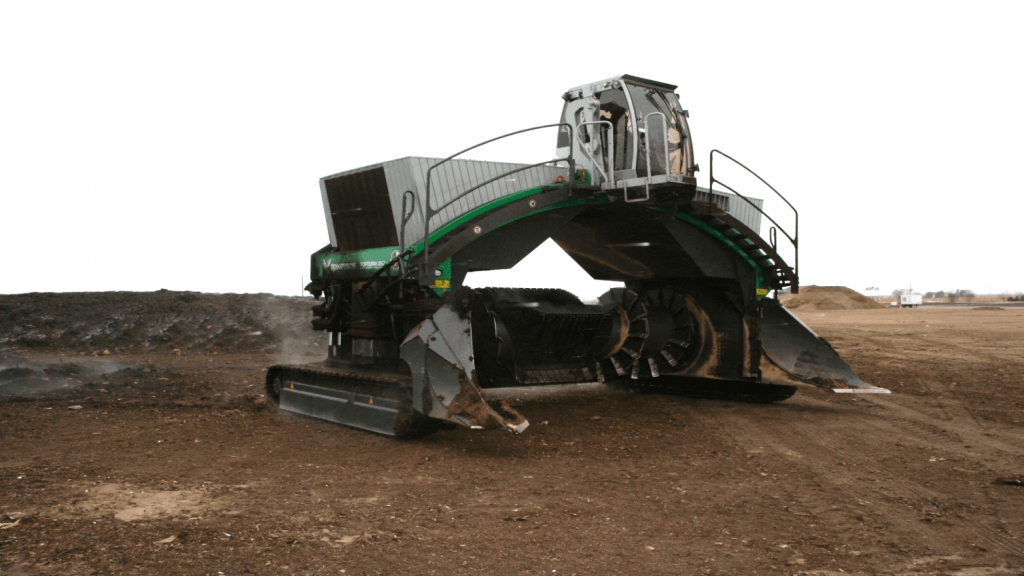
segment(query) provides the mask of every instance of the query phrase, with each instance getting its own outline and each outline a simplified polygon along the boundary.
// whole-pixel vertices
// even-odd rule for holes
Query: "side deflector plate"
[[[401,407],[399,402],[383,397],[340,390],[299,382],[289,381],[281,392],[280,405],[283,410],[388,435],[395,435],[395,425]]]
[[[862,380],[826,341],[822,339],[795,316],[774,300],[764,300],[764,317],[761,322],[761,339],[762,349],[771,361],[786,372],[799,379],[818,386],[827,387],[838,393],[890,393],[887,389],[874,386]]]

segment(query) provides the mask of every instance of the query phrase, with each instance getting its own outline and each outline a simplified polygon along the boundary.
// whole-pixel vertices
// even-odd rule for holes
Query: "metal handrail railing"
[[[541,129],[555,127],[567,127],[571,143],[573,139],[573,126],[568,123],[556,123],[532,127],[512,132],[479,143],[456,153],[432,165],[427,171],[425,194],[426,198],[423,219],[423,240],[424,244],[423,255],[424,261],[420,271],[422,275],[433,269],[429,264],[429,251],[430,239],[429,224],[431,219],[450,205],[478,189],[511,174],[552,163],[568,162],[569,176],[567,180],[571,189],[575,181],[575,162],[571,146],[568,159],[554,159],[527,166],[514,169],[499,175],[456,196],[440,207],[435,210],[431,205],[431,176],[433,171],[440,166],[469,151],[498,140],[519,134]],[[409,219],[403,219],[402,237],[404,241],[404,228]]]
[[[405,236],[406,226],[415,213],[416,208],[420,208],[419,211],[422,219],[422,205],[418,202],[418,198],[414,191],[408,190],[403,193],[402,202],[402,224],[399,232],[400,236],[399,240],[400,246],[400,250],[405,251],[406,249]],[[403,277],[406,273],[406,264],[404,258],[400,262],[400,268]],[[407,201],[409,204],[407,210]]]
[[[597,121],[592,121],[582,122],[576,125],[577,130],[584,126],[593,125],[599,125],[608,127],[609,134],[606,158],[607,160],[606,165],[599,166],[592,153],[588,151],[594,169],[601,172],[600,177],[604,180],[608,182],[608,186],[614,186],[614,172],[615,168],[614,157],[614,144],[613,140],[614,134],[614,128],[611,122],[606,120],[601,120]],[[576,146],[571,146],[570,153],[574,148]],[[578,131],[577,134],[582,135],[582,131]],[[582,141],[580,144],[582,149]]]
[[[710,177],[709,190],[713,190],[713,186],[717,182],[735,195],[745,201],[774,224],[777,229],[782,232],[794,247],[794,264],[793,268],[795,279],[799,280],[799,251],[798,247],[799,215],[795,207],[779,192],[756,173],[732,157],[714,148],[710,154]],[[720,180],[716,180],[714,176],[714,153],[718,153],[741,167],[754,176],[770,189],[791,208],[794,213],[794,235],[792,236],[774,219],[749,199],[736,191]],[[773,238],[774,243],[775,232],[770,229],[770,234]]]
[[[645,195],[641,197],[630,199],[628,189],[624,189],[624,201],[628,203],[633,202],[646,201],[650,199],[650,182],[653,175],[652,170],[651,155],[651,151],[655,143],[651,141],[650,132],[648,125],[648,121],[653,116],[660,116],[661,120],[661,132],[663,144],[665,174],[669,174],[669,153],[666,116],[662,112],[655,111],[653,112],[648,112],[642,121],[643,125],[643,133],[645,136],[645,156],[647,176],[645,183]]]
[[[650,131],[648,127],[648,122],[652,116],[657,116],[661,118],[661,133],[663,145],[663,157],[665,174],[668,174],[670,170],[668,136],[668,125],[666,115],[661,112],[655,111],[647,113],[643,120],[646,143],[646,157],[648,180],[652,177],[651,150],[653,147],[651,142]]]

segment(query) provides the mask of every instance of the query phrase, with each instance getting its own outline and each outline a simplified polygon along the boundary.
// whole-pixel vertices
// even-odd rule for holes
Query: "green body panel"
[[[362,280],[370,278],[399,254],[399,246],[387,246],[346,253],[335,252],[314,255],[312,261],[311,278],[338,278],[356,280]],[[450,288],[452,268],[451,259],[447,259],[436,268],[434,284],[430,287],[440,297]],[[391,268],[391,274],[396,277],[401,273],[399,265],[395,264]]]
[[[368,278],[378,271],[398,254],[398,246],[387,246],[345,253],[339,252],[333,252],[322,254],[314,254],[312,264],[311,277],[315,278],[330,277],[360,278]],[[401,272],[396,264],[392,270],[396,274]]]
[[[444,261],[435,269],[434,280],[433,284],[429,287],[435,294],[441,297],[451,289],[452,267],[452,262],[450,257]]]

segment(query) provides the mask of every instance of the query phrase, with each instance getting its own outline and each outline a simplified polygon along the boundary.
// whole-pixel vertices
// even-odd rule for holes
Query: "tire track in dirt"
[[[898,416],[897,418],[880,420],[878,426],[891,428],[895,431],[908,431],[931,439],[943,452],[950,452],[965,459],[982,460],[992,470],[1001,475],[1011,476],[1020,473],[1020,468],[1006,468],[1006,461],[1024,461],[1024,434],[1013,430],[988,428],[979,422],[960,401],[937,399],[939,410],[947,416],[947,420],[938,420],[925,413],[907,406],[891,398],[864,398],[869,402]],[[1003,453],[997,456],[978,453],[978,448]]]
[[[978,420],[963,400],[955,398],[956,393],[945,383],[927,375],[915,379],[915,385],[923,387],[921,401],[928,403],[928,407],[913,408],[907,405],[906,397],[901,398],[864,395],[859,398],[875,405],[899,414],[900,418],[895,420],[879,420],[884,425],[889,425],[898,430],[919,432],[936,440],[943,449],[952,451],[966,458],[978,458],[979,454],[972,449],[982,447],[1024,459],[1024,434],[1006,427],[996,430]],[[937,351],[944,346],[941,356],[948,359],[955,354],[971,360],[972,365],[987,370],[990,366],[984,362],[986,358],[1003,369],[1011,372],[1024,370],[1024,365],[1017,362],[1007,364],[1007,358],[976,353],[975,349],[941,340],[918,339],[931,344]],[[893,369],[908,370],[904,364],[889,366],[873,366],[864,373],[877,373],[884,368],[887,372]],[[1019,470],[999,469],[999,458],[989,458],[993,468],[1010,475],[1021,472]],[[885,346],[879,338],[877,342],[866,336],[863,340],[880,347]],[[941,354],[937,352],[927,356],[930,361]],[[907,361],[905,357],[893,359],[899,362]],[[945,417],[937,418],[931,409]],[[991,401],[1000,401],[1005,399],[992,397]],[[963,444],[968,444],[973,448],[965,449]]]
[[[810,415],[798,408],[776,412],[772,419],[759,419],[759,427],[751,428],[748,422],[719,420],[717,424],[743,446],[762,446],[788,457],[787,462],[807,469],[812,475],[822,479],[824,486],[808,482],[806,489],[800,492],[807,505],[826,511],[835,505],[837,499],[843,498],[861,505],[879,502],[880,497],[905,504],[909,512],[890,506],[884,514],[903,517],[908,524],[920,519],[919,505],[927,504],[939,509],[958,502],[955,494],[947,494],[925,486],[910,478],[890,472],[889,467],[878,466],[869,446],[865,446],[859,438],[878,437],[877,429],[898,421],[911,431],[918,430],[918,422],[897,409],[883,414],[859,414],[849,411],[832,413],[825,423],[819,410]],[[959,527],[990,548],[1024,556],[1024,545],[995,529],[965,518],[957,522]],[[801,402],[812,408],[824,406],[824,402],[803,398]],[[931,439],[911,436],[906,440],[919,439],[928,444]]]
[[[827,339],[834,344],[840,355],[848,360],[861,358],[870,365],[854,365],[855,372],[868,376],[869,382],[884,372],[890,377],[906,377],[912,374],[921,375],[934,374],[937,368],[955,368],[952,372],[946,371],[942,376],[954,374],[964,377],[978,369],[995,372],[999,368],[1007,374],[1018,374],[1024,371],[1024,356],[1019,345],[997,334],[981,334],[981,341],[994,340],[1001,344],[986,346],[980,341],[972,341],[968,344],[955,341],[954,337],[943,335],[901,333],[878,334],[865,331],[849,331],[841,336],[833,336]],[[940,384],[936,381],[920,379],[916,382]],[[886,383],[872,382],[885,388]],[[893,374],[892,369],[898,370],[899,374]],[[894,340],[900,344],[894,347]]]
[[[925,487],[910,479],[892,474],[874,464],[873,458],[865,457],[849,448],[849,444],[835,440],[832,433],[816,434],[803,424],[789,418],[796,430],[800,431],[805,438],[814,438],[819,440],[821,446],[834,454],[841,455],[844,461],[854,461],[859,469],[870,471],[870,476],[881,480],[889,496],[910,503],[916,500],[922,500],[937,508],[944,507],[947,502],[956,502],[956,495],[944,494]],[[969,521],[965,521],[977,537],[995,548],[1019,554],[1024,554],[1024,545],[987,526]],[[847,474],[824,470],[825,477],[841,478],[846,489],[865,499],[877,495],[876,491],[864,489],[865,485],[855,481]]]

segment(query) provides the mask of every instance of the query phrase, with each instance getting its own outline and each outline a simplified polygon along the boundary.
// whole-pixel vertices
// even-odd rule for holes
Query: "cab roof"
[[[562,98],[570,101],[615,87],[616,82],[637,85],[641,85],[662,90],[673,92],[678,87],[675,85],[651,80],[627,74],[623,74],[618,76],[574,87],[566,91]]]

